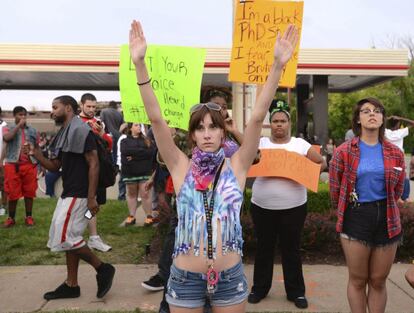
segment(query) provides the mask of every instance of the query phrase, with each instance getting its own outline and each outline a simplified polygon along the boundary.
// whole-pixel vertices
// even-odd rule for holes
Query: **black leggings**
[[[264,209],[252,203],[251,206],[251,213],[254,224],[255,232],[257,239],[255,262],[254,267],[254,275],[252,291],[261,296],[266,296],[270,289],[272,284],[272,280],[274,263],[274,251],[277,239],[279,237],[279,244],[281,253],[285,290],[289,300],[294,300],[296,297],[305,296],[305,288],[300,251],[301,236],[307,212],[307,203],[300,206],[289,209],[281,210],[276,210]]]

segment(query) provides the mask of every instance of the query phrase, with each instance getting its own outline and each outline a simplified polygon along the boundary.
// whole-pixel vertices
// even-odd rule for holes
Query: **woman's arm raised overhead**
[[[135,65],[138,85],[145,108],[147,114],[152,126],[154,135],[159,151],[171,174],[174,176],[174,172],[179,171],[187,167],[189,161],[186,155],[178,149],[173,140],[168,126],[165,120],[163,119],[158,101],[152,88],[145,61],[147,46],[146,40],[140,22],[134,20],[131,24],[131,28],[129,34],[129,48],[132,60]]]
[[[263,121],[269,108],[271,102],[276,92],[281,75],[285,66],[292,56],[298,41],[298,31],[294,25],[289,25],[283,36],[277,35],[276,42],[274,48],[274,62],[269,73],[268,77],[256,102],[250,119],[247,124],[244,134],[244,140],[239,150],[234,155],[232,159],[232,163],[235,168],[243,173],[247,173],[256,155],[260,136],[262,129]]]

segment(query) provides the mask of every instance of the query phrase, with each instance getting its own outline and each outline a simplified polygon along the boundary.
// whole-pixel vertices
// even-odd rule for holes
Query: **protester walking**
[[[83,238],[83,234],[88,224],[89,219],[100,211],[96,198],[96,192],[99,174],[99,162],[97,152],[97,144],[91,130],[76,114],[78,106],[76,100],[69,96],[61,96],[54,99],[52,105],[52,113],[55,120],[59,125],[63,125],[51,145],[51,159],[45,158],[39,148],[31,145],[29,153],[39,161],[42,166],[51,171],[57,171],[62,167],[63,192],[56,205],[49,233],[49,239],[47,245],[53,252],[65,252],[66,256],[67,274],[66,280],[54,290],[44,294],[44,299],[49,300],[64,298],[76,298],[80,296],[80,288],[78,284],[78,273],[79,261],[82,260],[93,266],[97,273],[96,277],[97,283],[97,297],[102,298],[110,290],[115,272],[115,268],[111,264],[102,262],[90,249]]]

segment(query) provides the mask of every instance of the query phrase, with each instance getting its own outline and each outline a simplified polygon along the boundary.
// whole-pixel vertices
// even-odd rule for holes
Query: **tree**
[[[360,99],[368,97],[374,97],[379,99],[385,106],[387,115],[398,115],[414,119],[414,59],[411,59],[410,69],[407,77],[398,78],[388,82],[372,87],[364,89],[359,91],[346,94],[329,94],[329,118],[328,125],[330,132],[330,136],[337,141],[343,140],[346,130],[351,127],[352,110],[354,106]],[[404,142],[405,151],[411,151],[414,146],[414,136],[409,136]],[[414,54],[414,45],[412,51]]]

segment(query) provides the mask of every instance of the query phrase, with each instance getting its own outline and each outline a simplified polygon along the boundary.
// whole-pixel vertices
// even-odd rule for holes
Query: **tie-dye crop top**
[[[243,243],[242,234],[242,229],[240,221],[240,212],[243,199],[243,193],[239,186],[238,182],[231,167],[229,159],[226,159],[226,167],[222,172],[218,181],[214,195],[214,208],[212,221],[213,241],[213,258],[216,258],[217,246],[217,234],[218,220],[220,220],[222,241],[222,254],[224,255],[228,252],[236,252],[241,255]],[[187,254],[192,247],[196,256],[200,255],[200,240],[203,240],[203,253],[206,257],[207,241],[207,231],[202,192],[195,190],[195,182],[190,169],[186,176],[183,184],[177,196],[177,208],[178,224],[175,231],[175,241],[173,257],[183,254]],[[210,203],[212,192],[210,189],[207,194],[208,203]],[[205,230],[201,235],[201,229]]]

